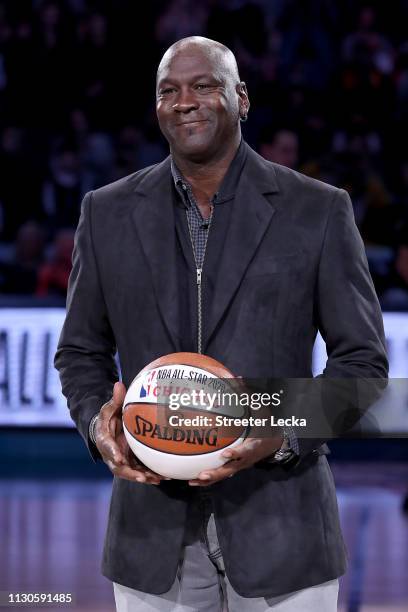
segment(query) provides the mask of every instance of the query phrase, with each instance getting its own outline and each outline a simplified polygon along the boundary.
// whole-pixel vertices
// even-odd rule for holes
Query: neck
[[[235,143],[225,151],[214,157],[209,160],[194,161],[179,156],[172,151],[173,158],[179,170],[194,190],[205,194],[210,198],[218,191],[224,177],[238,149],[240,142],[240,136]]]

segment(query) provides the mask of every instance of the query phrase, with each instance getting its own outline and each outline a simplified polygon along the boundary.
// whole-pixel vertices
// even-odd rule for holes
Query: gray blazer
[[[354,221],[351,203],[346,192],[264,160],[249,148],[229,219],[226,206],[216,210],[219,216],[208,241],[209,269],[212,250],[217,253],[214,298],[204,314],[204,353],[216,358],[236,374],[251,377],[311,377],[312,348],[318,329],[327,343],[328,356],[325,377],[386,378],[387,366],[381,313],[368,270],[363,245]],[[67,303],[67,314],[55,360],[71,415],[95,459],[98,453],[87,438],[90,419],[110,396],[117,376],[113,355],[119,352],[123,381],[127,387],[140,369],[157,357],[180,350],[180,322],[178,312],[175,235],[169,159],[86,195],[77,231]],[[345,551],[340,529],[334,483],[323,449],[315,440],[300,439],[301,462],[288,470],[275,465],[259,464],[211,487],[221,547],[229,580],[236,591],[246,597],[275,596],[331,580],[345,572]],[[102,572],[113,581],[149,593],[163,593],[171,587],[176,574],[189,498],[196,492],[183,482],[169,481],[155,487],[114,478]]]

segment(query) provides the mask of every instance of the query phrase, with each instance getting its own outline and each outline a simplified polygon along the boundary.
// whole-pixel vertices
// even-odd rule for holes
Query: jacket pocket
[[[275,274],[293,268],[300,264],[302,256],[300,252],[293,253],[256,258],[250,265],[245,275],[246,278],[271,274]]]

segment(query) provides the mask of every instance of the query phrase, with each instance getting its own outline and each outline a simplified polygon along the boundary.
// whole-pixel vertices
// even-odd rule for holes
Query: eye
[[[201,90],[213,87],[212,85],[204,83],[197,83],[196,85],[196,89]]]
[[[163,89],[159,91],[159,95],[165,95],[171,93],[175,91],[174,88],[169,87],[164,89]]]

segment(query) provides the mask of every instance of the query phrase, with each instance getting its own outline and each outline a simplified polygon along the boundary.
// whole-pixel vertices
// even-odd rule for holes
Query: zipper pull
[[[200,286],[201,284],[202,269],[198,269],[197,267],[196,271],[197,275],[197,285]]]

